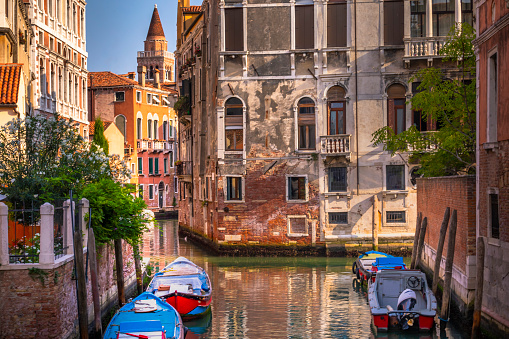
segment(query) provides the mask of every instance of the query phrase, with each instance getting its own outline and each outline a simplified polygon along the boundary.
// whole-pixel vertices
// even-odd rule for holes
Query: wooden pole
[[[75,265],[77,281],[78,310],[79,326],[81,339],[88,339],[88,323],[87,300],[87,295],[85,277],[84,267],[83,248],[81,232],[81,227],[77,227],[74,233],[73,240],[74,247],[75,251]]]
[[[433,275],[432,290],[434,295],[437,296],[438,283],[440,275],[439,276],[440,269],[443,250],[446,234],[450,216],[450,207],[447,207],[444,214],[443,220],[440,231],[439,238],[434,268]]]
[[[442,300],[441,314],[440,318],[443,320],[448,321],[449,317],[449,310],[450,294],[452,274],[453,263],[455,250],[455,242],[457,223],[457,211],[453,210],[450,224],[447,254],[445,270],[444,285]]]
[[[94,306],[94,312],[95,332],[98,337],[102,338],[101,308],[99,292],[99,287],[97,269],[97,259],[95,237],[94,233],[92,228],[89,228],[88,247],[90,264],[91,284],[92,294]]]
[[[124,280],[123,267],[122,244],[122,239],[114,239],[115,254],[115,258],[117,275],[117,281],[118,299],[119,307],[122,307],[125,303],[125,295]]]
[[[143,286],[142,273],[140,257],[139,250],[139,246],[137,245],[135,246],[134,247],[134,257],[136,274],[137,286],[138,295],[139,294],[143,293]]]
[[[422,212],[418,212],[418,215],[416,223],[416,228],[415,232],[413,248],[411,262],[410,268],[412,269],[415,268],[415,261],[417,253],[418,243],[422,219]]]
[[[476,272],[476,285],[474,307],[473,320],[473,324],[472,329],[471,338],[475,339],[480,337],[480,332],[481,312],[483,292],[484,272],[484,264],[485,250],[484,237],[479,237],[477,240]]]
[[[419,235],[419,239],[417,251],[415,260],[415,264],[414,269],[418,269],[420,262],[420,261],[422,254],[426,232],[427,226],[427,217],[424,217],[422,221],[421,229]]]
[[[372,231],[373,237],[373,244],[372,248],[374,251],[378,251],[379,239],[378,235],[378,231],[379,225],[377,221],[378,215],[378,199],[377,195],[373,195],[373,214],[372,219],[373,217],[373,224],[372,222],[373,227]]]

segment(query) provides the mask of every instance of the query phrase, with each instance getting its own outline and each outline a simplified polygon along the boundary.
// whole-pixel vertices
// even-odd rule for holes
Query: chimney
[[[154,84],[159,90],[161,86],[160,85],[160,73],[159,69],[156,68],[155,71],[155,80]]]
[[[139,84],[143,87],[145,87],[145,82],[146,70],[146,66],[138,66],[137,70],[138,72],[138,80]]]
[[[132,80],[135,80],[135,74],[137,73],[133,72],[128,72],[128,78]]]

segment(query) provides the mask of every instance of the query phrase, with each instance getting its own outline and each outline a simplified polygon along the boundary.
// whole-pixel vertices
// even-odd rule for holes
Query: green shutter
[[[155,160],[155,174],[159,174],[159,159],[157,158],[153,159]]]
[[[143,174],[143,160],[140,156],[138,159],[138,174]]]
[[[149,174],[153,174],[153,158],[149,158]]]

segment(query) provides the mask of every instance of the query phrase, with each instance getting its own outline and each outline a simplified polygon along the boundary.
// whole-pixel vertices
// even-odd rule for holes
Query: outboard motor
[[[417,301],[415,292],[410,289],[405,289],[400,295],[398,299],[397,310],[406,311],[412,311],[415,306]],[[403,330],[405,330],[413,326],[414,322],[414,313],[399,313],[398,316],[399,320],[399,324],[400,324]]]

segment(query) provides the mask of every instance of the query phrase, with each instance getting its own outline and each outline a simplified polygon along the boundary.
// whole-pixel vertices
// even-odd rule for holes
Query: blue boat
[[[180,316],[176,310],[170,305],[162,301],[157,297],[151,293],[144,292],[132,301],[122,307],[111,320],[105,332],[104,339],[131,339],[135,338],[148,339],[183,339],[185,336],[185,329]]]
[[[361,254],[358,258],[353,264],[352,269],[353,272],[361,282],[361,285],[365,281],[367,282],[372,279],[374,280],[374,277],[376,273],[374,274],[372,269],[372,265],[376,262],[377,258],[393,258],[393,256],[389,254],[383,252],[373,251],[369,251]]]

